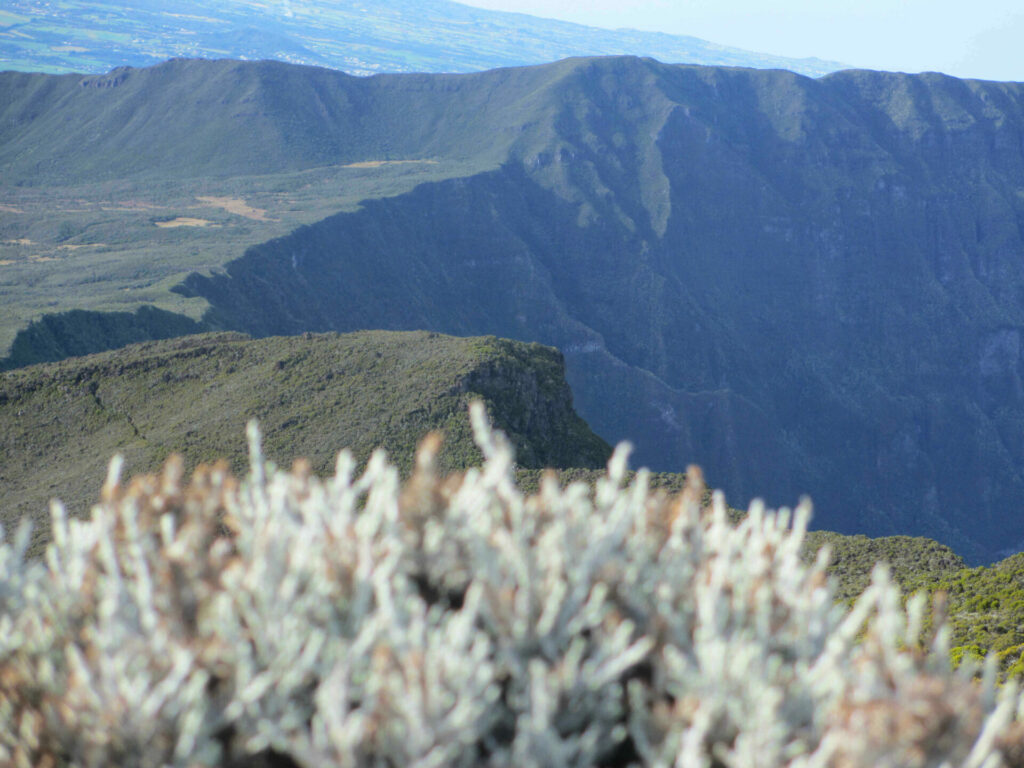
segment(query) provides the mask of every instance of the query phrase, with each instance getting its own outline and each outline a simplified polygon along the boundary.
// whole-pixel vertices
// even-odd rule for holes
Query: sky
[[[512,11],[610,28],[624,27],[695,36],[715,43],[790,57],[816,57],[864,68],[911,72],[938,71],[960,77],[1024,81],[1024,0],[627,0],[458,0],[464,4],[496,10]]]

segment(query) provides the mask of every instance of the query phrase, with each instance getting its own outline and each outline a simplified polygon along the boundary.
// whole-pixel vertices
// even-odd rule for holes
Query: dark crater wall
[[[1024,316],[1024,115],[1020,85],[964,82],[940,76],[845,72],[816,81],[785,73],[661,66],[644,60],[610,60],[585,67],[561,85],[562,107],[551,117],[548,143],[524,148],[499,171],[421,187],[399,198],[377,201],[252,249],[217,277],[191,276],[179,290],[210,300],[209,325],[263,334],[376,327],[509,336],[562,348],[580,412],[606,440],[633,439],[637,462],[670,471],[698,461],[738,505],[759,494],[774,504],[792,504],[805,492],[817,501],[816,525],[844,532],[931,535],[977,560],[1024,544],[1018,508],[1024,496],[1024,395],[1020,340]]]

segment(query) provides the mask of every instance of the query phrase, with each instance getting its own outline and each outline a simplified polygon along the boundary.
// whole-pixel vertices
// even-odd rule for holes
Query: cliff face
[[[552,348],[493,338],[454,338],[432,333],[366,332],[252,340],[233,334],[210,334],[144,344],[53,364],[33,366],[0,375],[0,521],[7,527],[26,513],[46,526],[49,498],[60,497],[74,514],[84,512],[96,499],[107,462],[115,452],[125,456],[128,473],[155,471],[172,451],[183,455],[187,466],[224,457],[238,474],[247,468],[245,425],[251,417],[260,420],[267,457],[285,464],[304,456],[317,473],[331,473],[338,450],[349,448],[358,462],[365,462],[376,447],[383,447],[397,466],[409,471],[417,444],[431,430],[440,430],[447,436],[438,460],[443,471],[462,469],[482,461],[468,422],[468,401],[483,400],[495,426],[509,434],[521,467],[603,467],[611,450],[574,412],[561,355]]]
[[[427,329],[461,335],[479,332],[537,341],[561,348],[578,408],[610,442],[627,439],[638,445],[637,461],[658,469],[679,470],[697,459],[714,471],[713,480],[737,496],[763,494],[780,501],[790,487],[785,481],[796,458],[780,427],[752,402],[728,387],[683,388],[646,369],[639,351],[662,344],[648,336],[683,324],[681,317],[700,308],[667,304],[670,295],[650,295],[646,289],[661,279],[653,273],[651,258],[624,257],[642,250],[642,243],[612,216],[595,220],[590,227],[575,226],[575,208],[513,168],[443,185],[421,187],[410,196],[366,203],[361,214],[343,214],[251,251],[217,278],[192,277],[181,290],[203,296],[214,304],[206,322],[223,327],[244,328],[253,334],[297,333],[306,328],[347,332],[358,328]],[[715,342],[696,333],[673,343],[693,356]]]
[[[516,463],[523,468],[548,468],[603,467],[610,455],[609,447],[574,410],[572,394],[566,381],[564,357],[556,350],[536,344],[525,345],[492,338],[489,342],[502,351],[478,362],[457,384],[457,391],[468,397],[484,397],[489,405],[492,419],[516,446]]]
[[[1024,538],[1013,522],[1024,491],[1024,397],[1020,344],[1024,308],[1024,87],[944,78],[847,71],[815,81],[785,73],[669,67],[635,59],[583,62],[557,85],[557,106],[513,149],[513,160],[495,172],[425,186],[395,199],[378,201],[251,250],[218,277],[192,276],[180,290],[211,301],[210,323],[262,333],[331,329],[424,327],[451,333],[493,333],[561,347],[581,413],[607,440],[634,439],[640,463],[675,470],[694,460],[740,504],[755,493],[782,504],[810,492],[817,504],[817,525],[848,532],[926,534],[953,545],[973,558],[989,557]]]

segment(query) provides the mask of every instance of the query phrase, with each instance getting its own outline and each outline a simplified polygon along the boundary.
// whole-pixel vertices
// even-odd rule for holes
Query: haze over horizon
[[[906,0],[897,4],[884,0],[780,0],[768,6],[755,0],[639,0],[626,6],[616,0],[457,0],[467,5],[499,11],[516,12],[604,28],[627,28],[698,37],[718,44],[789,57],[811,57],[844,62],[852,67],[909,72],[938,71],[957,77],[1024,82],[1024,10],[1016,0],[982,0],[968,6],[953,0]]]

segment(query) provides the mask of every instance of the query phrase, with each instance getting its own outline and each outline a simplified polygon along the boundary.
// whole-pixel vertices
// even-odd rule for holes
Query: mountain
[[[674,62],[787,69],[813,76],[841,69],[841,64],[817,59],[791,59],[722,46],[693,37],[631,30],[607,30],[519,14],[482,10],[446,0],[378,0],[371,4],[349,0],[281,0],[269,3],[252,0],[224,0],[215,4],[184,0],[136,0],[128,9],[80,0],[62,0],[43,4],[29,0],[9,0],[0,12],[0,69],[54,73],[75,72],[101,73],[122,65],[147,66],[172,57],[266,59],[327,67],[358,75],[386,72],[463,72],[542,63],[572,56],[641,55]]]
[[[0,374],[0,521],[8,528],[26,513],[38,522],[37,542],[47,536],[48,499],[58,497],[79,515],[96,499],[109,457],[122,453],[128,474],[155,471],[171,453],[181,453],[189,470],[198,463],[226,459],[231,469],[241,475],[247,466],[245,426],[249,419],[259,419],[267,458],[288,463],[304,456],[315,473],[332,474],[337,451],[347,447],[361,465],[376,447],[383,447],[397,466],[409,471],[417,444],[429,431],[440,430],[447,436],[438,460],[441,471],[463,469],[483,460],[471,437],[467,402],[483,399],[494,424],[511,438],[520,467],[603,467],[611,450],[574,412],[561,355],[551,348],[487,337],[455,338],[426,332],[396,333],[379,331],[253,340],[237,334],[208,334],[146,344]]]
[[[778,506],[809,492],[816,502],[816,525],[844,533],[928,535],[978,563],[1024,547],[1018,511],[1024,492],[1024,371],[1020,350],[1024,308],[1024,85],[846,70],[815,80],[787,72],[666,65],[649,59],[598,58],[464,75],[385,75],[363,78],[275,63],[181,61],[94,77],[7,74],[0,81],[0,157],[6,199],[23,213],[5,216],[3,238],[53,244],[12,246],[0,288],[13,344],[7,366],[31,361],[35,333],[52,355],[77,354],[103,344],[109,309],[125,309],[117,335],[170,333],[165,314],[133,327],[129,314],[146,304],[206,327],[264,335],[379,328],[518,338],[559,347],[579,412],[606,441],[634,440],[637,464],[674,472],[695,461],[740,506],[757,494]],[[249,206],[249,217],[198,206],[215,195]],[[159,228],[190,216],[210,221],[207,227]],[[70,322],[61,311],[87,309]]]

